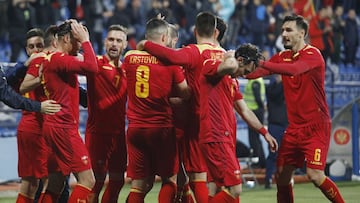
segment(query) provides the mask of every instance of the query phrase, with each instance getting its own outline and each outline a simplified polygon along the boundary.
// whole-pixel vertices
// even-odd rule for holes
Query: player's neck
[[[296,53],[303,49],[306,45],[306,44],[304,41],[298,44],[298,45],[293,47],[292,50],[295,54]]]
[[[215,43],[213,39],[212,38],[208,38],[198,37],[197,40],[197,44],[210,44],[215,45]]]
[[[114,65],[115,67],[119,67],[120,63],[120,57],[114,58],[110,58],[110,56],[106,54],[105,55],[105,56],[109,62],[109,63]]]

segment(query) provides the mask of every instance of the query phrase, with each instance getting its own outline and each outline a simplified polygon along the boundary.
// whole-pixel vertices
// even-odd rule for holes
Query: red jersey
[[[218,65],[220,61],[214,64],[211,60],[207,60],[204,64],[200,78],[200,91],[203,93],[200,97],[200,138],[199,136],[200,143],[219,142],[223,142],[234,143],[234,126],[236,126],[236,120],[233,106],[235,95],[236,82],[228,75],[220,76],[217,73]]]
[[[106,56],[100,56],[96,58],[99,70],[97,73],[93,73],[87,74],[87,85],[88,107],[87,132],[94,133],[108,133],[115,134],[125,130],[125,113],[127,97],[126,90],[126,80],[124,70],[120,67],[115,67],[114,63],[109,61]]]
[[[171,90],[173,85],[184,81],[184,76],[181,67],[177,66],[166,66],[154,56],[153,56],[146,52],[142,51],[138,51],[128,51],[125,56],[123,64],[122,64],[126,72],[127,80],[128,99],[129,97],[127,114],[129,122],[129,127],[172,127],[172,113],[168,97],[171,95]]]
[[[317,122],[330,122],[330,117],[326,100],[324,84],[325,82],[325,63],[319,50],[313,46],[307,45],[297,53],[294,53],[290,50],[286,50],[275,55],[268,61],[263,63],[264,69],[260,68],[253,73],[249,74],[251,78],[261,75],[271,74],[271,72],[282,74],[284,90],[285,101],[288,105],[286,104],[289,123],[289,127],[302,127]]]
[[[22,111],[22,117],[19,123],[18,128],[19,131],[23,131],[37,133],[41,134],[42,128],[43,117],[42,113],[38,112],[36,112]],[[46,95],[45,97],[43,86],[41,85],[32,90],[24,95],[26,97],[40,102],[46,100]],[[32,60],[28,67],[27,74],[29,74],[35,77],[39,77],[39,69],[44,59],[44,57],[39,57]]]
[[[80,61],[75,57],[64,53],[56,52],[47,56],[43,64],[43,79],[45,94],[48,99],[52,99],[56,101],[61,105],[62,110],[53,115],[45,116],[45,122],[54,126],[65,128],[72,128],[76,126],[78,129],[79,119],[79,86],[77,73],[85,74],[87,72],[97,72],[98,68],[97,67],[96,57],[90,42],[86,42],[82,44],[84,61]]]
[[[200,93],[199,84],[198,80],[201,72],[201,68],[203,65],[203,63],[206,59],[219,57],[218,54],[222,55],[223,49],[214,45],[210,44],[191,44],[183,48],[175,50],[170,48],[165,47],[155,43],[148,41],[145,44],[145,49],[150,51],[154,55],[160,59],[171,63],[179,65],[183,67],[185,71],[185,77],[190,88],[191,88],[193,96],[190,99],[191,104],[193,112],[199,114],[200,105],[199,98]]]

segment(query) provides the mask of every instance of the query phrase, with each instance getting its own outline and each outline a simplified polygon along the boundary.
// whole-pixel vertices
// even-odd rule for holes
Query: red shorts
[[[85,142],[90,156],[92,168],[95,173],[107,173],[105,172],[114,173],[123,173],[126,171],[127,161],[127,153],[125,137],[125,132],[121,134],[102,134],[96,133],[98,134],[85,133]]]
[[[47,177],[48,173],[47,164],[48,155],[49,151],[44,138],[40,133],[27,132],[23,131],[17,131],[18,157],[18,171],[19,177],[31,177],[40,178]]]
[[[162,177],[169,177],[177,173],[179,168],[178,153],[175,133],[174,132],[174,128],[140,128],[136,127],[136,128],[129,127],[127,132],[128,154],[129,162],[127,172],[128,177],[135,179],[141,179],[158,175]]]
[[[306,166],[310,168],[315,169],[324,170],[326,163],[327,155],[330,141],[330,137],[331,123],[317,123],[305,127],[297,128],[287,128],[284,134],[280,147],[278,155],[277,166],[292,165],[299,168],[303,167],[304,159],[306,162]]]
[[[71,172],[76,173],[91,169],[91,165],[89,156],[85,145],[79,133],[77,128],[62,128],[56,127],[49,125],[44,124],[43,129],[43,134],[49,147],[51,148],[51,161],[48,162],[49,173],[59,171],[64,175],[69,175]]]
[[[205,159],[207,164],[209,175],[209,179],[214,182],[215,182],[218,187],[223,186],[229,187],[232,186],[237,185],[242,183],[241,176],[240,166],[238,160],[234,151],[235,146],[231,143],[217,142],[215,143],[204,143],[200,144],[201,148],[203,151]]]
[[[206,164],[201,150],[199,144],[199,126],[198,121],[189,121],[189,122],[184,132],[183,144],[180,146],[182,149],[183,162],[187,173],[197,173],[206,172],[207,170]]]

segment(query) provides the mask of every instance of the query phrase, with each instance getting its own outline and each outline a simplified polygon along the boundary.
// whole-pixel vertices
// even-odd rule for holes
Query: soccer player
[[[125,136],[125,113],[127,97],[126,88],[126,79],[124,71],[121,67],[120,57],[127,44],[127,32],[125,28],[119,25],[111,25],[108,29],[107,35],[104,41],[106,55],[96,57],[99,70],[97,73],[87,73],[87,80],[88,110],[88,117],[85,136],[85,142],[89,153],[96,182],[92,190],[94,197],[94,202],[98,202],[100,192],[101,192],[107,173],[109,174],[109,182],[102,197],[101,202],[117,202],[119,193],[124,183],[124,174],[127,164],[127,154]]]
[[[277,150],[277,141],[270,135],[259,121],[254,114],[250,114],[249,109],[239,95],[235,95],[235,91],[238,91],[236,83],[232,78],[239,76],[239,66],[242,66],[241,61],[239,64],[233,56],[235,52],[231,51],[225,54],[224,59],[216,57],[206,60],[199,79],[201,92],[208,92],[200,95],[200,145],[204,155],[207,165],[209,174],[217,186],[224,186],[223,190],[215,195],[209,202],[234,202],[239,197],[241,190],[241,180],[240,167],[235,152],[235,146],[234,137],[236,122],[233,110],[234,106],[234,100],[236,100],[236,109],[245,119],[250,126],[256,129],[263,134],[265,139],[271,147],[271,150]]]
[[[55,99],[62,105],[62,111],[52,116],[45,117],[43,125],[43,131],[47,144],[52,150],[51,158],[48,163],[49,173],[49,179],[47,188],[42,201],[45,202],[56,202],[64,186],[66,176],[72,172],[77,178],[77,184],[74,188],[69,198],[69,203],[80,202],[86,202],[93,186],[95,182],[87,150],[78,132],[79,118],[79,92],[77,74],[80,73],[85,74],[89,72],[97,72],[98,68],[95,54],[89,40],[89,34],[86,28],[75,20],[69,20],[58,26],[58,31],[56,35],[58,39],[58,48],[55,52],[47,56],[43,64],[43,83],[46,97]],[[81,61],[75,57],[82,46],[84,59]]]
[[[126,53],[123,65],[125,69],[127,77],[128,98],[129,98],[127,114],[129,122],[128,126],[127,135],[128,152],[129,162],[127,172],[128,176],[132,179],[130,192],[127,198],[127,202],[131,203],[144,202],[145,195],[152,187],[155,175],[159,175],[162,179],[162,185],[159,195],[159,202],[173,202],[176,194],[176,175],[178,171],[178,155],[176,139],[169,97],[172,92],[172,87],[177,88],[180,96],[186,99],[190,96],[189,90],[181,68],[178,66],[166,66],[157,58],[144,51],[133,50]],[[149,21],[146,26],[146,38],[150,41],[166,46],[169,42],[168,37],[168,23],[161,19],[154,18]]]
[[[192,91],[192,97],[190,98],[189,111],[189,116],[187,120],[186,128],[184,133],[185,145],[183,156],[185,169],[189,177],[190,185],[195,197],[196,202],[200,203],[208,201],[208,196],[206,166],[198,141],[199,141],[199,127],[200,115],[199,98],[200,94],[198,80],[204,61],[220,50],[215,44],[218,33],[216,29],[216,18],[213,14],[206,12],[202,12],[196,17],[195,30],[195,35],[197,40],[197,44],[191,44],[183,48],[176,50],[159,45],[149,41],[142,41],[138,43],[138,49],[144,49],[157,57],[161,60],[167,61],[173,64],[184,66],[186,79]]]
[[[304,160],[306,160],[306,172],[308,177],[322,192],[331,202],[342,203],[344,201],[335,183],[325,176],[324,171],[330,139],[331,122],[325,95],[324,87],[325,71],[325,62],[319,50],[305,42],[305,38],[308,33],[308,22],[301,16],[286,16],[283,21],[282,26],[282,37],[285,50],[276,54],[268,61],[261,61],[258,68],[254,72],[247,74],[249,70],[245,71],[245,78],[255,78],[275,73],[281,74],[282,78],[289,125],[286,130],[278,153],[276,181],[277,187],[277,196],[278,202],[285,203],[294,202],[292,186],[290,182],[294,169],[303,167]]]
[[[263,126],[252,111],[248,107],[244,101],[242,94],[239,91],[239,87],[237,79],[226,76],[227,73],[213,73],[214,75],[205,73],[205,80],[203,75],[199,78],[204,78],[199,86],[210,94],[206,95],[201,95],[200,99],[204,98],[204,106],[211,104],[217,104],[208,106],[210,112],[209,117],[218,118],[225,118],[217,108],[221,104],[225,107],[219,109],[224,109],[228,108],[229,112],[231,107],[224,102],[218,102],[223,100],[218,98],[221,92],[228,96],[228,101],[233,101],[233,107],[249,126],[254,129],[261,129]],[[216,180],[212,177],[211,173],[208,174],[209,201],[221,201],[217,198],[224,198],[228,197],[232,203],[232,198],[226,194],[229,194],[229,187],[228,183],[225,184],[226,177],[215,176]],[[227,141],[230,145],[229,150],[232,149],[236,154],[236,119],[234,114],[224,113],[222,113],[228,116],[227,126],[232,138],[227,139]],[[226,23],[219,17],[217,17],[217,29],[219,33],[217,40],[219,46],[227,28]],[[213,126],[211,132],[205,135],[201,134],[201,137],[211,136],[222,130],[218,128],[216,124],[209,124]],[[208,119],[203,119],[204,123],[201,129],[210,127],[206,123]],[[233,194],[231,194],[235,200],[234,202],[239,202],[239,197]],[[219,78],[219,83],[209,82],[215,78]],[[235,189],[241,189],[241,187],[232,186],[235,194]],[[233,71],[239,70],[238,66],[233,66]],[[206,67],[213,71],[218,67]],[[213,172],[218,168],[212,168],[209,172]],[[219,192],[221,193],[213,200],[214,196]],[[221,142],[217,138],[213,138],[217,142]],[[223,84],[229,88],[223,88],[224,86],[218,84]],[[233,154],[229,154],[226,156],[231,156],[233,160]],[[233,167],[237,168],[236,163],[234,163]],[[225,178],[224,182],[219,180]],[[210,122],[215,120],[210,118]],[[201,146],[206,146],[206,142]],[[225,154],[218,153],[220,156]],[[199,108],[203,108],[202,104]],[[207,112],[203,112],[205,116]],[[230,143],[231,139],[234,143]],[[230,177],[235,179],[238,177]],[[217,60],[215,58],[211,61]],[[265,131],[264,137],[267,132]],[[274,144],[272,140],[271,144]],[[205,153],[209,153],[206,150]]]
[[[42,179],[43,183],[47,183],[47,166],[48,152],[44,137],[42,135],[43,114],[23,111],[21,120],[20,120],[17,131],[18,155],[18,169],[19,177],[21,177],[21,181],[20,190],[18,195],[17,202],[33,202],[39,184],[39,180]],[[46,98],[41,84],[40,67],[44,57],[34,57],[28,65],[27,72],[19,90],[21,94],[25,94],[26,97],[39,101],[44,101]],[[39,55],[35,52],[43,51],[44,45],[46,47],[50,47],[51,43],[43,43],[51,41],[55,38],[54,31],[50,35],[48,31],[45,37],[42,30],[38,29],[32,29],[27,34],[27,43],[26,50],[28,55]],[[51,40],[45,40],[45,38],[51,38]]]

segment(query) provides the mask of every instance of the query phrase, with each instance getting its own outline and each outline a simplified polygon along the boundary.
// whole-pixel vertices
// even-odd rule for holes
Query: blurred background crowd
[[[91,35],[91,40],[98,54],[103,54],[102,40],[108,26],[112,24],[121,24],[129,29],[129,44],[128,49],[134,49],[137,41],[144,38],[145,25],[147,20],[161,13],[167,21],[178,26],[180,33],[179,47],[194,42],[193,31],[194,21],[197,14],[202,11],[210,11],[222,17],[228,23],[228,31],[221,45],[227,49],[234,49],[241,43],[250,42],[260,47],[266,56],[270,56],[277,51],[282,50],[281,38],[279,38],[281,21],[284,16],[293,13],[302,15],[308,19],[310,24],[310,30],[308,39],[310,43],[320,49],[327,63],[344,64],[343,68],[351,68],[360,67],[359,34],[359,27],[360,1],[356,0],[0,0],[0,62],[16,62],[22,59],[25,42],[25,33],[30,29],[36,27],[45,29],[49,25],[58,23],[69,18],[75,18],[87,25]]]

